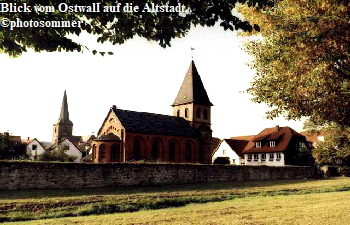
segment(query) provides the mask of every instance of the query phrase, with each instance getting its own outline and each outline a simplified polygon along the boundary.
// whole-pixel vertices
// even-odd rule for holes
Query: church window
[[[189,115],[189,111],[188,108],[185,108],[185,118],[188,118],[189,117],[188,113]]]
[[[201,110],[199,107],[196,112],[196,116],[197,118],[201,118]]]
[[[134,142],[133,153],[133,157],[135,160],[139,160],[141,157],[140,152],[141,154],[141,143],[139,139],[136,139]]]
[[[203,117],[206,121],[208,118],[208,113],[207,109],[204,109],[203,112]]]
[[[152,147],[152,154],[151,152],[152,160],[156,161],[157,160],[158,160],[159,144],[159,143],[156,139],[154,142],[153,140]]]
[[[177,117],[180,117],[180,110],[178,108],[177,113]]]
[[[101,159],[105,159],[105,145],[104,144],[100,145],[100,149],[99,147],[100,153],[100,157]]]
[[[169,145],[169,160],[170,162],[174,162],[175,160],[175,142],[170,142]]]
[[[56,127],[55,126],[54,133],[57,133]]]
[[[64,127],[63,129],[63,133],[66,134],[68,133],[67,128],[68,127]]]
[[[120,144],[115,144],[111,146],[111,151],[112,159],[114,162],[118,162],[122,160],[119,159],[121,158],[120,155]]]
[[[92,152],[92,158],[95,159],[96,157],[96,145],[93,145]]]
[[[190,162],[191,160],[192,148],[192,144],[189,142],[188,141],[185,145],[185,160],[186,162]]]

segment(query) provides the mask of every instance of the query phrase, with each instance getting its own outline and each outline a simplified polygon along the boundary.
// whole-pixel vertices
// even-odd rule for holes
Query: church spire
[[[61,109],[60,116],[57,123],[60,123],[73,124],[69,119],[68,103],[67,100],[66,90],[65,89],[64,93]]]
[[[213,106],[213,105],[210,101],[196,67],[194,61],[192,60],[181,87],[175,100],[172,106],[181,105],[191,103],[209,106]]]

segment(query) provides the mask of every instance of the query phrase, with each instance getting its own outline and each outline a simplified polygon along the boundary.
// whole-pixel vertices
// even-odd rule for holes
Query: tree
[[[310,121],[305,121],[304,128],[307,132],[310,135],[323,133],[324,141],[318,142],[316,146],[313,150],[313,155],[316,160],[317,164],[339,165],[343,165],[342,164],[350,166],[350,127],[337,124],[333,123],[326,125],[320,126]]]
[[[88,48],[72,39],[72,34],[79,36],[83,31],[96,35],[97,41],[103,43],[107,40],[113,44],[121,44],[135,36],[139,36],[157,42],[163,47],[170,46],[171,40],[177,37],[184,37],[188,32],[192,25],[212,26],[219,21],[221,26],[226,30],[241,29],[245,31],[252,31],[253,28],[258,29],[257,25],[250,25],[247,21],[243,21],[232,14],[232,10],[235,6],[237,2],[246,3],[250,6],[258,6],[271,5],[273,0],[211,0],[207,1],[195,0],[156,0],[152,1],[130,0],[119,0],[118,2],[109,0],[93,1],[96,3],[101,3],[101,7],[100,11],[103,11],[103,6],[116,6],[119,2],[121,5],[121,9],[128,3],[143,9],[146,3],[152,3],[162,6],[167,5],[176,7],[179,3],[188,9],[186,13],[170,12],[122,12],[80,12],[81,8],[74,6],[92,6],[91,1],[85,0],[67,0],[61,5],[61,1],[51,0],[15,0],[13,4],[17,4],[17,6],[22,6],[23,2],[32,7],[30,12],[21,12],[17,13],[9,12],[2,12],[1,16],[11,21],[32,21],[36,21],[37,27],[39,21],[83,21],[80,27],[70,27],[50,28],[38,27],[34,28],[26,27],[14,27],[12,29],[0,26],[0,51],[11,56],[18,56],[29,48],[33,48],[36,52],[45,51],[76,51],[81,52]],[[34,6],[54,6],[55,12],[35,12]],[[66,12],[67,7],[73,7],[74,12]],[[100,52],[103,56],[106,52]],[[98,51],[92,50],[94,54]]]
[[[259,23],[262,28],[261,32],[262,38],[247,44],[246,49],[253,58],[251,66],[256,70],[257,74],[248,91],[253,97],[253,101],[259,103],[265,103],[273,109],[266,113],[270,119],[282,115],[289,119],[299,119],[303,117],[310,117],[310,120],[318,124],[336,123],[342,126],[350,126],[350,28],[350,1],[320,0],[289,0],[276,3],[274,7],[265,7],[261,9],[242,7],[238,10],[252,23]]]
[[[69,162],[73,162],[78,158],[75,156],[69,155],[66,153],[69,149],[69,146],[67,145],[60,145],[56,150],[46,151],[41,155],[39,157],[39,161],[50,161]]]
[[[0,160],[21,160],[28,159],[28,155],[26,150],[26,146],[22,143],[17,143],[11,140],[10,137],[9,133],[0,133]]]

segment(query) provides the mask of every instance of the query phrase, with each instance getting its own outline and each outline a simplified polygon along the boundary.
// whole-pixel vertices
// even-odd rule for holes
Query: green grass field
[[[27,220],[19,224],[131,224],[195,224],[348,224],[350,217],[348,212],[350,208],[350,178],[336,178],[324,180],[287,180],[265,181],[253,181],[226,183],[183,185],[179,186],[118,188],[75,190],[45,190],[0,192],[0,221],[5,222]]]

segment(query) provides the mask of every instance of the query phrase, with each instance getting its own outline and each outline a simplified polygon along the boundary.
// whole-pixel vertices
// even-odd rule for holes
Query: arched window
[[[63,127],[63,133],[66,134],[68,133],[67,128],[68,127]]]
[[[170,142],[169,145],[169,160],[170,162],[174,162],[175,160],[175,142]]]
[[[208,113],[207,109],[204,109],[203,112],[203,117],[206,121],[208,118]]]
[[[201,118],[201,110],[199,107],[196,112],[196,116],[197,118]]]
[[[189,111],[188,108],[185,108],[185,118],[188,118]]]
[[[186,162],[190,162],[191,160],[192,148],[192,144],[190,142],[186,142],[185,147],[185,160]]]
[[[157,160],[158,160],[159,142],[156,140],[154,142],[153,140],[152,147],[152,160],[156,161]]]
[[[119,143],[117,144],[113,144],[111,147],[111,149],[112,161],[116,162],[120,162],[121,161],[120,158],[121,160],[120,153],[120,145]]]
[[[135,160],[139,160],[141,157],[141,143],[139,139],[135,139],[137,140],[134,140],[133,153],[133,157]]]
[[[100,157],[101,159],[105,159],[105,152],[106,154],[105,149],[105,145],[103,144],[101,145],[100,145],[99,149]]]
[[[177,113],[177,117],[180,117],[180,110],[178,108]]]
[[[96,145],[93,145],[92,152],[92,158],[95,159],[96,157]]]

